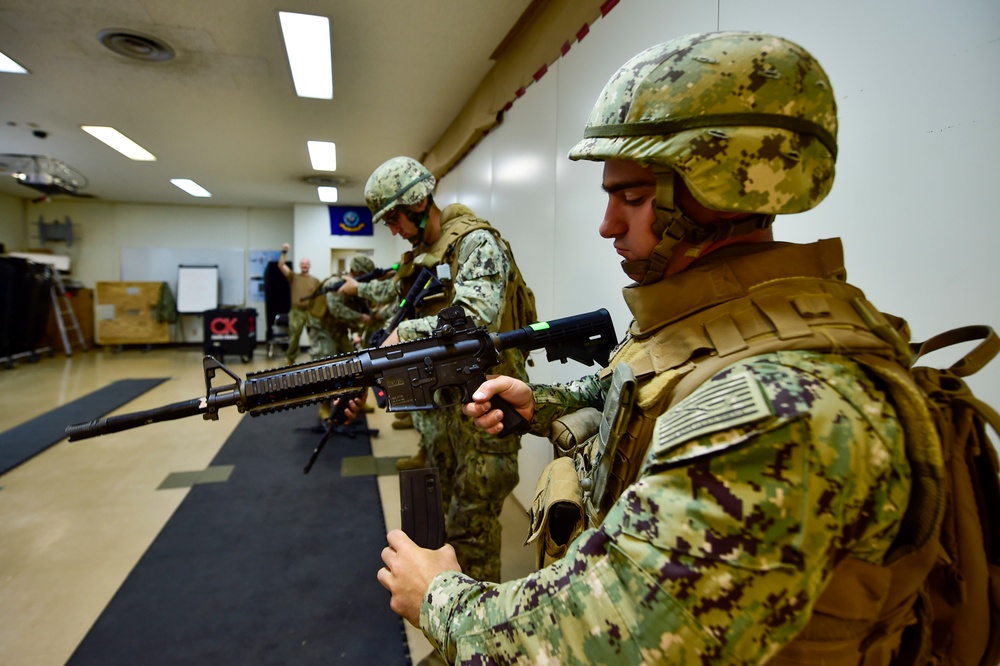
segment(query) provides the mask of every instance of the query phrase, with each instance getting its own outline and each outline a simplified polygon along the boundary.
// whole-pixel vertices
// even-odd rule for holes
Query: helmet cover
[[[416,204],[432,194],[436,184],[436,180],[430,171],[415,159],[403,156],[399,156],[386,161],[373,172],[366,183],[364,191],[366,202],[373,215],[373,222],[377,223],[383,220],[385,214],[397,206]]]
[[[375,269],[375,265],[373,261],[370,257],[363,255],[358,255],[353,257],[350,263],[350,271],[353,273],[362,274],[366,274],[371,272]]]
[[[602,161],[616,159],[632,160],[645,165],[664,164],[679,173],[696,199],[709,208],[721,211],[775,214],[803,212],[817,205],[828,193],[833,183],[837,128],[836,107],[832,86],[820,65],[804,48],[778,36],[745,32],[719,32],[685,36],[644,50],[620,68],[607,83],[589,117],[583,140],[572,147],[569,158]]]

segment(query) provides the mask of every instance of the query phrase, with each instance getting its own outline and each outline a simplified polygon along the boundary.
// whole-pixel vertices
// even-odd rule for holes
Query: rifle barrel
[[[116,432],[152,423],[182,418],[206,412],[207,408],[207,401],[204,397],[171,404],[148,410],[120,415],[95,419],[89,422],[71,425],[66,428],[65,432],[69,437],[69,441],[74,441]]]

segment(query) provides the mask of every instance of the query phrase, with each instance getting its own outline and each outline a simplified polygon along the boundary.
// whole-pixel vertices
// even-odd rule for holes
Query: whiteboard
[[[205,266],[179,265],[178,270],[178,276],[177,311],[183,314],[200,313],[218,308],[219,284],[219,270],[217,265]]]

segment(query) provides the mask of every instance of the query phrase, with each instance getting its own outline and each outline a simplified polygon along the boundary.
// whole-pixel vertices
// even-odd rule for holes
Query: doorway
[[[373,258],[374,254],[374,249],[330,249],[330,270],[331,276],[338,276],[343,275],[349,272],[351,259],[356,256],[361,255]]]

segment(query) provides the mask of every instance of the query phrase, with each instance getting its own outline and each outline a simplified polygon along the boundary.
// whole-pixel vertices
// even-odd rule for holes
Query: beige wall
[[[305,255],[312,258],[314,274],[321,278],[329,275],[330,249],[347,249],[372,252],[377,265],[386,266],[396,261],[405,247],[384,228],[377,228],[373,237],[355,238],[330,236],[327,206],[302,206],[274,209],[138,204],[60,199],[40,204],[0,194],[0,241],[6,244],[8,251],[45,247],[70,257],[71,269],[68,277],[91,289],[98,281],[122,281],[122,248],[188,248],[230,250],[241,247],[246,251],[245,282],[250,282],[249,254],[251,250],[278,250],[285,241],[291,244],[293,261]],[[47,223],[69,219],[73,227],[73,244],[41,243],[36,223],[40,217]],[[201,325],[196,317],[183,317],[183,330],[175,330],[174,340],[192,342],[201,340]],[[263,316],[263,303],[251,302],[249,288],[244,284],[243,303],[226,303],[258,308],[258,315]],[[258,326],[258,338],[263,339],[267,327]]]
[[[73,226],[74,239],[72,246],[50,242],[47,247],[71,257],[70,277],[91,288],[98,281],[121,280],[121,249],[125,247],[218,248],[242,247],[247,250],[276,249],[292,234],[293,220],[292,210],[112,203],[60,200],[38,204],[28,204],[26,219],[33,220],[43,217],[46,222],[69,218]],[[40,248],[37,229],[28,224],[28,244]]]
[[[0,194],[0,242],[7,252],[22,251],[26,248],[26,226],[24,214],[25,201],[5,194]]]
[[[293,234],[293,209],[267,209],[115,203],[61,199],[40,204],[0,195],[0,242],[5,242],[8,251],[20,251],[30,248],[45,248],[70,257],[71,267],[68,278],[90,289],[99,281],[118,281],[123,279],[121,267],[122,248],[241,248],[246,251],[242,302],[230,304],[256,308],[263,315],[263,303],[251,302],[249,296],[249,251],[279,249]],[[73,244],[57,242],[41,243],[36,222],[41,218],[48,223],[69,220],[73,227]],[[174,340],[196,342],[201,340],[201,322],[195,317],[184,317],[183,330],[175,329]],[[267,328],[258,326],[258,336],[262,340]]]

